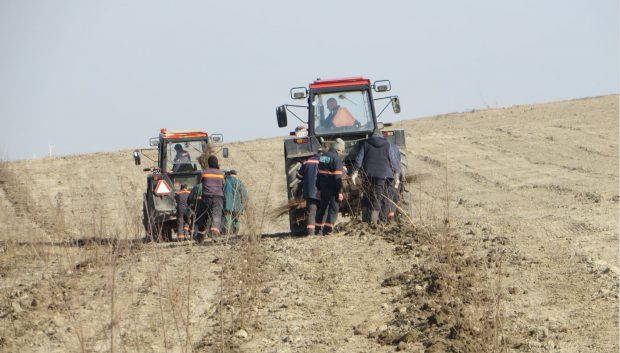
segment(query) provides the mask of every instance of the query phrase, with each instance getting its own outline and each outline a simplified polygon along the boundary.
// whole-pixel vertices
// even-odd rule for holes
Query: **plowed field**
[[[482,352],[618,352],[618,161],[618,95],[445,115],[396,123],[406,130],[414,210],[412,218],[389,226],[370,226],[342,219],[336,233],[326,237],[292,237],[287,234],[288,219],[272,217],[272,210],[286,202],[281,139],[264,139],[229,144],[231,157],[221,162],[223,168],[237,170],[250,191],[251,204],[241,236],[199,246],[190,242],[145,243],[140,217],[145,174],[132,163],[131,150],[1,163],[0,172],[0,351],[13,352]]]

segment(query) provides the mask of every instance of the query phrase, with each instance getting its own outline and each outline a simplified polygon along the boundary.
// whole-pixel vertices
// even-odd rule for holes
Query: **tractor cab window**
[[[313,118],[315,133],[319,135],[335,134],[345,132],[373,131],[374,127],[369,96],[366,91],[348,91],[344,92],[338,92],[319,94],[314,95],[312,104],[314,109],[314,114]]]
[[[167,153],[166,172],[190,172],[201,168],[198,164],[198,159],[204,150],[205,152],[207,146],[205,141],[196,141],[174,142],[168,142]]]

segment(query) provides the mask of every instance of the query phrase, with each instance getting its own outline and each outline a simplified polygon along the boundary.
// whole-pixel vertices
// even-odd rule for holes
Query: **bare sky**
[[[564,0],[376,1],[292,1],[288,0],[238,1],[174,1],[152,0],[128,1],[54,1],[0,0],[0,150],[10,159],[43,157],[51,144],[55,155],[144,147],[160,129],[197,129],[223,134],[228,141],[287,135],[288,130],[276,127],[275,106],[290,102],[289,88],[308,84],[315,79],[364,75],[372,80],[391,79],[393,92],[401,97],[402,114],[385,114],[384,122],[487,107],[498,107],[619,93],[619,6],[617,0]]]

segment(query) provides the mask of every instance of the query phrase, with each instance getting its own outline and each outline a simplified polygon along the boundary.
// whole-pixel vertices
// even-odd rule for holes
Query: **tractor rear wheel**
[[[171,222],[154,221],[150,228],[152,233],[146,235],[151,239],[156,242],[166,242],[172,240],[172,229]]]
[[[172,221],[167,221],[162,223],[161,228],[161,233],[160,231],[161,237],[161,241],[170,242],[172,239],[173,228],[175,228],[176,221],[174,220]]]
[[[410,185],[408,185],[407,178],[409,171],[409,167],[408,163],[407,156],[403,151],[400,151],[401,183],[399,188],[400,198],[400,202],[399,207],[402,209],[398,210],[399,214],[405,213],[409,220],[413,218],[413,202],[410,191]]]
[[[287,169],[286,173],[287,183],[287,195],[289,201],[303,199],[302,189],[300,181],[296,176],[302,165],[302,160],[287,160]],[[289,211],[289,223],[292,236],[293,235],[301,235],[305,233],[306,224],[305,217],[305,209],[301,208],[294,208]]]
[[[143,218],[142,220],[145,231],[145,234],[147,238],[150,236],[150,218],[147,209],[146,201],[146,196],[144,196],[143,199]]]
[[[168,241],[172,240],[172,230],[174,227],[174,221],[170,221],[166,222],[159,220],[157,221],[153,211],[149,212],[147,205],[144,202],[143,207],[143,222],[145,229],[145,234],[147,239],[157,242]]]
[[[301,221],[298,221],[298,220],[300,216],[305,217],[304,212],[305,214],[305,210],[301,209],[302,210],[296,209],[289,212],[289,219],[291,234],[294,235],[304,235],[306,230],[306,226],[305,228],[306,223],[305,219]],[[302,215],[299,214],[301,213]]]
[[[146,193],[143,198],[143,223],[145,231],[146,238],[152,241],[158,241],[158,234],[161,233],[154,218],[155,218],[154,213],[148,206],[147,195],[146,197]]]

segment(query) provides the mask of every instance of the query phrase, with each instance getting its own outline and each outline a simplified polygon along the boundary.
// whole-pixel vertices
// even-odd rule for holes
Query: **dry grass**
[[[302,209],[306,207],[306,203],[305,199],[292,199],[286,203],[279,206],[275,208],[269,213],[271,220],[276,220],[276,219],[284,216],[288,216],[289,212],[298,209]]]
[[[255,301],[265,275],[261,270],[265,255],[259,241],[269,214],[270,205],[249,206],[243,215],[243,233],[222,243],[197,246],[191,242],[142,246],[131,239],[142,233],[139,206],[127,209],[123,229],[113,229],[92,203],[92,219],[84,220],[78,232],[83,235],[82,242],[58,241],[67,233],[63,197],[57,196],[54,206],[54,222],[35,238],[29,242],[4,241],[2,250],[6,254],[0,266],[13,269],[15,263],[27,266],[31,271],[45,273],[44,289],[33,286],[29,295],[38,298],[45,294],[53,298],[45,303],[50,310],[70,322],[72,339],[66,339],[67,348],[83,352],[98,351],[122,352],[149,350],[141,346],[145,342],[152,343],[151,349],[162,351],[197,352],[201,351],[228,352],[241,351],[246,337],[257,331],[260,325],[256,320]],[[438,199],[420,182],[417,186],[418,194],[415,219],[408,216],[407,223],[424,230],[432,240],[428,266],[439,273],[443,283],[448,283],[441,298],[459,298],[458,278],[455,269],[463,264],[458,261],[458,240],[452,227],[448,171],[446,166],[443,197]],[[501,294],[494,296],[494,350],[501,349]],[[95,282],[102,287],[96,290],[81,286],[77,278],[101,275],[103,282]],[[17,185],[15,174],[0,163],[2,185]],[[143,302],[156,306],[157,317],[146,323],[141,307]],[[17,204],[15,208],[22,210],[27,215],[37,215],[39,206]],[[207,284],[205,276],[218,282],[215,294],[203,293]],[[20,228],[6,221],[6,234],[15,235]],[[15,302],[19,295],[8,293],[2,297],[4,303]],[[98,293],[94,298],[69,295],[81,291]],[[149,263],[148,270],[141,274],[132,267]],[[102,306],[97,310],[85,311],[92,302]],[[21,341],[12,341],[9,350],[20,347]],[[494,286],[501,292],[501,274]],[[204,266],[217,273],[213,275],[205,274]],[[450,315],[456,317],[463,314],[455,309]],[[147,330],[153,330],[153,336],[144,337]],[[19,332],[14,331],[7,336],[19,337]],[[4,306],[0,312],[10,311],[11,307]],[[160,341],[155,343],[148,341],[153,337]],[[283,215],[292,207],[287,204]]]
[[[0,309],[0,314],[15,323],[6,327],[1,336],[0,350],[19,351],[28,339],[28,328],[36,322],[37,312],[42,310],[55,316],[58,323],[66,323],[67,332],[73,332],[75,345],[70,349],[82,352],[88,352],[94,320],[81,316],[81,308],[86,304],[81,295],[73,296],[70,291],[76,286],[76,274],[109,272],[108,288],[110,301],[109,321],[106,325],[109,331],[109,351],[114,352],[121,344],[116,338],[118,334],[118,322],[115,291],[116,287],[118,261],[132,255],[138,247],[136,243],[127,240],[127,234],[135,234],[135,215],[127,211],[127,229],[123,231],[109,229],[102,216],[93,211],[94,218],[81,222],[76,239],[66,238],[70,234],[76,237],[76,229],[68,229],[63,194],[57,194],[54,200],[35,200],[23,178],[4,160],[0,160],[0,186],[11,205],[2,212],[4,230],[1,248],[3,255],[0,259],[1,278],[11,279],[12,283],[4,283],[3,287],[7,286],[13,289],[1,291],[3,305]],[[50,328],[49,335],[59,334]],[[69,337],[68,348],[73,345]],[[94,202],[92,210],[97,210]]]

